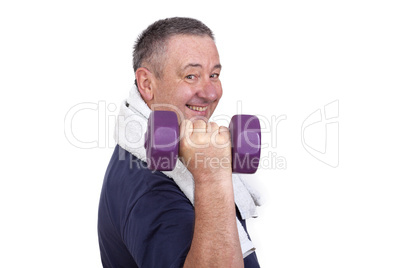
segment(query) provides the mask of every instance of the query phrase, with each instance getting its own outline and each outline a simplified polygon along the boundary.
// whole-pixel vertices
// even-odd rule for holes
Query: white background
[[[402,178],[400,169],[402,132],[400,118],[402,111],[398,91],[402,90],[402,9],[398,1],[235,1],[222,3],[217,1],[140,1],[3,1],[0,5],[1,146],[0,223],[0,267],[101,267],[97,237],[97,207],[103,178],[113,147],[113,140],[108,131],[113,128],[113,118],[117,112],[106,110],[106,121],[101,122],[101,134],[98,135],[98,111],[77,112],[71,129],[81,141],[98,141],[98,148],[82,149],[72,145],[65,136],[65,116],[73,106],[82,103],[105,104],[112,108],[126,98],[134,78],[131,66],[132,46],[137,35],[155,20],[173,16],[186,16],[200,19],[214,31],[223,66],[222,79],[224,95],[216,114],[232,115],[236,113],[238,101],[242,100],[242,112],[268,117],[286,115],[287,119],[280,122],[277,131],[277,147],[264,149],[263,156],[271,151],[286,159],[286,169],[264,168],[249,180],[258,186],[266,201],[259,211],[260,217],[249,222],[249,229],[262,267],[402,267]],[[304,148],[301,141],[301,125],[311,113],[335,100],[339,100],[339,166],[334,168],[312,157]],[[263,141],[269,141],[271,133],[264,133]]]

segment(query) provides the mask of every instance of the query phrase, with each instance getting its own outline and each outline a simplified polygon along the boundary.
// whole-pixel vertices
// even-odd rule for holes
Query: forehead
[[[204,66],[210,65],[214,65],[219,64],[219,55],[214,41],[208,36],[182,35],[175,35],[168,40],[167,47],[166,51],[167,63],[171,65],[171,64],[180,65],[189,63],[200,64]]]

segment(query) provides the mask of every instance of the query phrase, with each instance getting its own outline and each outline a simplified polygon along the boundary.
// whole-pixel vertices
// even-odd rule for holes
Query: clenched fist
[[[221,178],[231,178],[231,148],[230,133],[228,128],[221,126],[220,128],[215,122],[206,122],[202,120],[183,120],[180,126],[181,137],[179,154],[182,161],[193,175],[195,182],[218,180]]]

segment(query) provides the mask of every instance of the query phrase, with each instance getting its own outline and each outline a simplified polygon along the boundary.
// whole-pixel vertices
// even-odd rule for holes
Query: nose
[[[220,98],[222,91],[220,83],[216,82],[213,82],[208,79],[203,83],[202,84],[200,89],[199,90],[197,95],[201,98],[202,98],[209,102],[213,102]]]

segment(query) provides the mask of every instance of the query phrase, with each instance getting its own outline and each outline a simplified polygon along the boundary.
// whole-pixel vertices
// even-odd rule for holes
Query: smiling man
[[[254,248],[247,234],[245,219],[255,216],[255,207],[258,203],[258,196],[249,190],[239,178],[232,174],[231,165],[227,160],[231,158],[230,135],[226,127],[220,127],[208,121],[217,106],[222,95],[222,88],[220,80],[221,65],[218,53],[211,30],[198,20],[187,18],[171,18],[158,21],[148,27],[139,37],[134,48],[133,59],[136,81],[128,99],[122,105],[120,114],[123,121],[118,123],[116,135],[117,145],[106,172],[99,205],[98,232],[103,267],[259,267]],[[180,142],[180,156],[182,160],[172,172],[157,172],[147,169],[143,140],[147,119],[152,110],[172,110],[177,114],[181,130],[185,137]],[[200,164],[197,158],[200,154],[205,159],[215,159],[214,165]]]
[[[179,121],[183,118],[190,119],[196,116],[200,116],[208,118],[212,115],[222,95],[222,88],[219,76],[221,70],[221,66],[217,49],[211,33],[207,34],[199,35],[178,34],[170,37],[165,42],[166,47],[160,57],[162,61],[151,58],[142,62],[141,67],[136,69],[137,86],[143,98],[150,107],[156,104],[170,104],[174,106],[174,111],[179,111],[183,113],[178,115]],[[167,109],[163,105],[158,109]],[[140,49],[140,42],[136,45]]]

